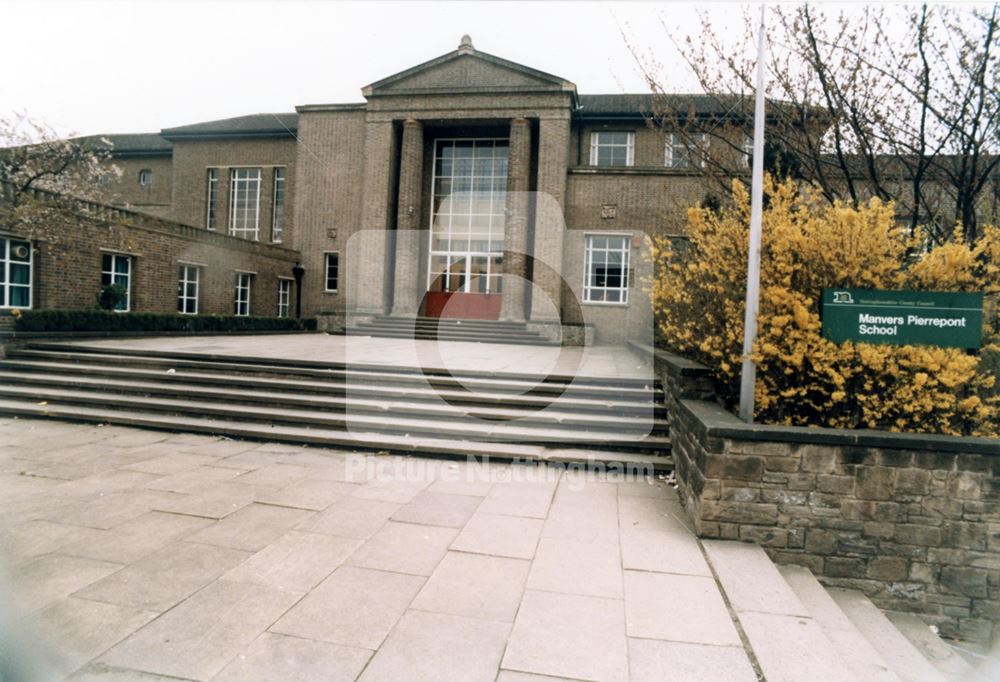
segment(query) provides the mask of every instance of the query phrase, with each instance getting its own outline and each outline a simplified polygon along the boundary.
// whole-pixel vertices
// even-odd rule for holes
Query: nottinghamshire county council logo
[[[850,292],[844,291],[834,291],[833,294],[833,303],[852,304],[854,303],[853,299]]]

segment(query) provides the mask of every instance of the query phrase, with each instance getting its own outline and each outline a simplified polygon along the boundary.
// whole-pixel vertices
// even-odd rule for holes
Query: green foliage
[[[117,284],[109,284],[102,287],[98,295],[98,307],[103,310],[108,311],[112,311],[124,300],[126,293],[125,288]]]
[[[22,332],[183,332],[282,331],[315,330],[317,321],[312,318],[304,319],[237,316],[222,316],[206,315],[192,316],[150,313],[116,313],[103,310],[23,310],[17,319],[15,329]]]

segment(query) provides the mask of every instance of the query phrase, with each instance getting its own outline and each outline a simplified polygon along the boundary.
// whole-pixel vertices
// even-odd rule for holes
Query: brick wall
[[[295,197],[297,189],[296,168],[297,146],[294,137],[278,138],[208,139],[191,139],[173,140],[173,219],[194,226],[205,227],[207,208],[207,170],[211,167],[219,168],[219,191],[216,206],[216,230],[224,233],[228,230],[229,198],[229,168],[234,167],[261,167],[260,215],[260,242],[270,242],[273,211],[273,171],[276,166],[286,167],[286,182],[283,245],[297,249],[294,213]]]
[[[199,312],[203,314],[234,314],[235,271],[256,272],[251,297],[251,315],[273,316],[277,313],[277,278],[291,276],[291,269],[298,255],[290,250],[262,244],[256,244],[170,222],[135,215],[118,219],[109,219],[50,207],[41,209],[30,222],[0,225],[2,232],[32,241],[33,247],[33,309],[94,309],[101,286],[102,255],[108,252],[124,254],[132,257],[131,310],[139,312],[177,313],[178,265],[195,264],[201,268]]]
[[[997,440],[880,432],[746,425],[713,401],[706,368],[658,351],[656,358],[657,372],[666,390],[673,452],[681,498],[699,536],[758,542],[777,562],[806,565],[825,584],[862,590],[882,608],[913,612],[938,625],[945,636],[983,642],[1000,638],[1000,444]]]
[[[108,184],[95,187],[92,194],[96,201],[133,209],[161,217],[168,217],[171,211],[172,191],[172,159],[168,154],[143,157],[114,158],[105,163],[116,167],[122,172],[119,176],[108,173]],[[152,171],[152,182],[146,186],[139,185],[139,172],[145,169]]]

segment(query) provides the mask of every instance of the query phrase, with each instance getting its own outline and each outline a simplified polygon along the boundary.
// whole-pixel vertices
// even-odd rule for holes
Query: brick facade
[[[474,50],[467,40],[457,50],[362,88],[363,104],[302,105],[291,114],[261,114],[183,126],[148,135],[118,136],[114,160],[124,173],[100,196],[103,201],[136,209],[204,230],[206,226],[209,169],[218,170],[215,231],[228,233],[231,202],[230,172],[234,168],[261,168],[258,240],[272,243],[275,168],[285,169],[283,247],[293,250],[304,267],[303,314],[320,317],[327,328],[342,329],[350,317],[421,314],[428,280],[435,141],[444,138],[507,138],[509,154],[503,268],[507,274],[500,315],[509,320],[525,320],[555,339],[565,323],[579,328],[563,334],[607,344],[652,336],[650,302],[642,279],[649,274],[643,235],[676,234],[682,229],[686,209],[706,196],[706,183],[699,170],[665,168],[663,138],[650,124],[650,96],[582,96],[569,81]],[[593,306],[582,302],[587,234],[623,234],[633,238],[628,301]],[[591,141],[596,132],[632,132],[634,158],[630,167],[591,165]],[[326,253],[338,252],[340,269],[337,291],[326,290]],[[168,264],[144,269],[164,274],[159,287],[173,291]],[[141,187],[136,179],[143,168],[153,171],[153,183]],[[103,248],[119,248],[110,236]]]

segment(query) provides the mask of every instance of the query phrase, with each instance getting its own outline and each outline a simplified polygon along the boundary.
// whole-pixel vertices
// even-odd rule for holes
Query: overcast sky
[[[45,121],[62,133],[147,132],[178,125],[250,113],[292,111],[296,104],[362,101],[360,90],[364,85],[455,49],[463,33],[470,33],[476,48],[572,80],[582,93],[646,92],[645,86],[622,35],[623,30],[641,47],[653,50],[668,63],[674,52],[661,27],[660,17],[670,25],[698,27],[691,2],[280,2],[276,0],[179,2],[136,1],[128,2],[60,2],[8,0],[0,3],[4,26],[3,49],[8,62],[0,82],[0,115],[22,111]],[[674,91],[692,91],[696,86],[680,64],[670,75]],[[718,4],[711,9],[721,21],[741,12],[742,4]]]

